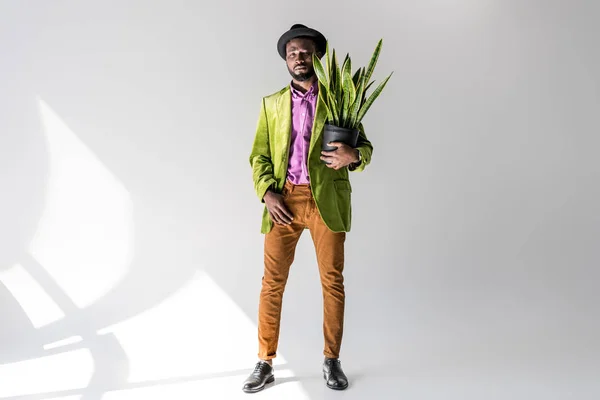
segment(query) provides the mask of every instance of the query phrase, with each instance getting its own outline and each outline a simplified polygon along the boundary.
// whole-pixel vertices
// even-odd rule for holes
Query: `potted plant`
[[[367,68],[363,67],[358,68],[352,76],[351,57],[347,54],[341,66],[339,65],[334,48],[330,56],[328,42],[326,46],[326,67],[314,53],[313,56],[313,64],[319,83],[319,88],[327,108],[327,118],[324,128],[322,150],[331,151],[337,149],[326,144],[332,142],[342,142],[352,147],[356,147],[359,131],[359,125],[372,104],[382,91],[393,73],[386,77],[368,97],[366,93],[373,83],[371,79],[381,51],[383,39],[380,39],[373,53]]]

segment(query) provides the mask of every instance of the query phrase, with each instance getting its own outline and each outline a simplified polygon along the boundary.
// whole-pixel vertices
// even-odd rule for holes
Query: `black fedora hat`
[[[280,56],[285,60],[286,58],[286,44],[291,40],[295,38],[302,37],[307,37],[312,39],[316,42],[317,51],[324,55],[326,48],[326,38],[321,33],[314,29],[308,27],[302,24],[294,24],[291,28],[280,37],[277,44],[277,49]]]

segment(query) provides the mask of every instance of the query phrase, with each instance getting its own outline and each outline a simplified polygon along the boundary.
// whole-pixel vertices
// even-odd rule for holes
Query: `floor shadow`
[[[87,400],[101,398],[103,394],[112,391],[138,389],[181,384],[185,383],[240,375],[245,374],[248,370],[237,370],[233,371],[227,371],[216,373],[203,374],[183,377],[146,381],[131,383],[123,382],[119,383],[115,382],[94,382],[84,389],[77,389],[15,396],[5,397],[0,397],[3,400],[40,400],[58,397],[72,396],[81,395],[83,399]]]

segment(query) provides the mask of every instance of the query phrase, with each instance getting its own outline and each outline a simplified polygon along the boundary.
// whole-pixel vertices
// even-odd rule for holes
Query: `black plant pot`
[[[339,127],[329,124],[325,124],[324,128],[322,146],[322,151],[332,151],[336,150],[336,147],[328,146],[328,143],[333,142],[340,142],[344,143],[355,149],[359,135],[359,130]]]

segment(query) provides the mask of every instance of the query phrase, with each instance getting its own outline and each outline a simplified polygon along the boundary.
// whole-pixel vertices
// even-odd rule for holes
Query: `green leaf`
[[[371,58],[370,62],[366,71],[366,81],[368,82],[370,81],[378,60],[381,51],[383,40],[384,39],[380,39],[377,45]]]
[[[330,56],[329,46],[329,42],[327,40],[326,45],[326,52],[327,72],[328,79],[331,80],[332,74],[332,68]],[[328,88],[329,90],[329,85]]]
[[[347,116],[347,102],[349,101],[349,97],[347,93],[343,93],[342,97],[342,101],[340,104],[340,117],[339,119],[340,127],[344,127],[346,118]]]
[[[328,92],[327,94],[329,101],[329,106],[331,110],[332,115],[332,119],[333,125],[339,126],[339,117],[337,104],[331,92]]]
[[[329,87],[329,84],[327,74],[326,76],[325,70],[321,62],[318,57],[314,54],[313,55],[313,66],[318,79],[324,86]]]
[[[343,65],[342,71],[343,91],[344,92],[342,108],[342,116],[341,121],[344,126],[345,127],[349,121],[349,115],[351,106],[354,101],[355,95],[355,90],[351,75],[351,58],[347,55]]]
[[[333,58],[334,58],[333,62],[335,79],[334,92],[335,97],[337,102],[336,105],[341,105],[343,93],[342,92],[342,81],[340,65],[339,64],[334,50]],[[339,108],[338,106],[338,111],[342,111]]]
[[[393,71],[384,81],[380,83],[378,87],[375,90],[369,97],[362,106],[358,115],[356,123],[360,123],[371,106],[375,100],[380,94],[393,74]]]
[[[341,67],[342,79],[342,87],[344,87],[346,82],[346,79],[351,79],[351,61],[349,55],[350,54],[346,54],[345,58]]]
[[[365,75],[361,75],[361,77],[356,93],[356,97],[350,111],[350,119],[349,128],[355,128],[357,125],[358,115],[361,107],[364,102],[364,97]]]
[[[371,81],[367,86],[364,91],[362,95],[362,100],[361,100],[363,104],[365,101],[366,95],[368,90],[375,81]]]
[[[352,78],[353,82],[356,88],[358,86],[361,75],[364,68],[365,67],[359,67],[355,72]]]
[[[330,63],[330,82],[329,89],[332,94],[336,94],[335,93],[336,82],[335,84],[336,77],[335,70],[336,68],[335,63],[336,53],[334,48],[332,51]]]
[[[323,100],[323,104],[327,113],[327,121],[329,122],[333,122],[333,115],[330,108],[328,104],[328,91],[326,87],[320,82],[319,81],[319,86],[320,96],[321,96]]]
[[[355,102],[357,98],[356,91],[356,89],[353,82],[351,81],[350,80],[349,87],[349,94],[348,111],[346,119],[346,125],[349,125],[351,122],[352,110],[352,106]]]

